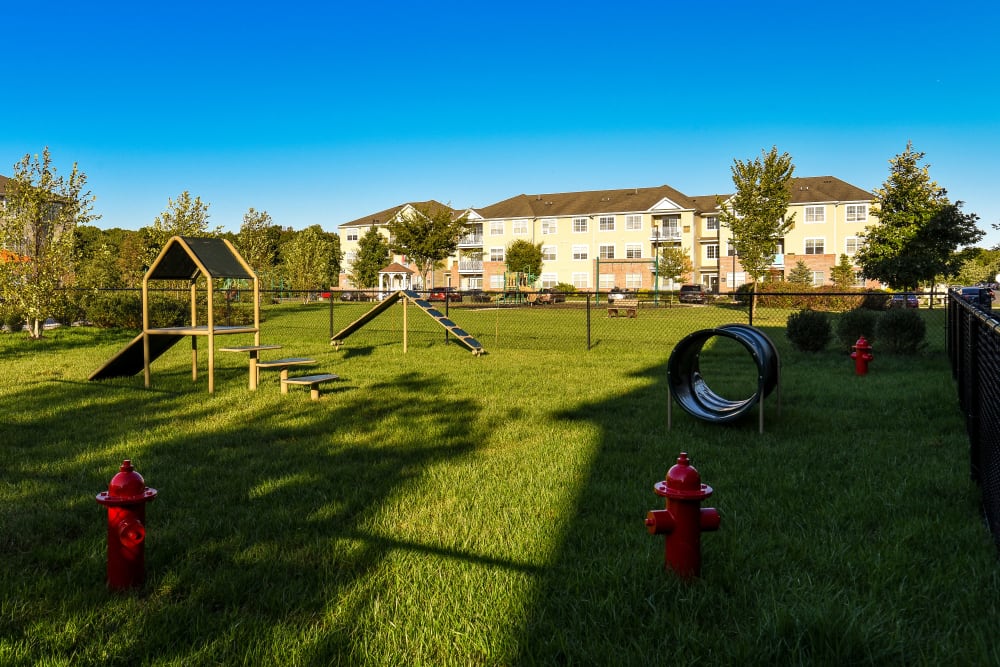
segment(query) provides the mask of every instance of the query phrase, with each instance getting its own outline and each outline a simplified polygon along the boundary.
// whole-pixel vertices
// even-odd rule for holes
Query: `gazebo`
[[[411,269],[396,262],[393,262],[379,271],[379,286],[380,296],[382,296],[398,291],[411,289],[411,284],[414,273]]]

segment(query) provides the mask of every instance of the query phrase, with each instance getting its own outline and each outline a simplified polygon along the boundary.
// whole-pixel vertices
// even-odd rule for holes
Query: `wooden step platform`
[[[283,378],[281,381],[281,394],[288,394],[288,385],[298,385],[309,386],[312,400],[318,400],[320,396],[319,385],[322,383],[339,379],[339,376],[335,374],[317,374],[313,375],[290,377]]]
[[[304,358],[296,358],[287,358],[272,360],[258,361],[256,365],[257,369],[278,369],[280,372],[280,380],[284,381],[288,379],[289,368],[293,366],[316,364],[315,360]]]

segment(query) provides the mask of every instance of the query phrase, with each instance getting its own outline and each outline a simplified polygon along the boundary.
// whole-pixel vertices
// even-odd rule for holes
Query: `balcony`
[[[467,273],[478,274],[483,272],[483,262],[480,260],[460,260],[458,263],[458,267],[459,273]]]
[[[461,237],[458,242],[459,247],[483,247],[483,233],[477,233],[475,234],[469,234]]]
[[[682,238],[681,232],[679,228],[669,227],[665,227],[659,230],[659,234],[657,236],[657,230],[654,226],[649,240],[652,242],[665,243],[681,242]]]

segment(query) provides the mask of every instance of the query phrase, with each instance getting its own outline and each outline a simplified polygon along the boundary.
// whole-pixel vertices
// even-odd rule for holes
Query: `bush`
[[[26,318],[24,314],[12,306],[4,305],[2,310],[0,310],[0,317],[2,317],[2,325],[6,327],[10,332],[20,332],[26,322]]]
[[[51,315],[59,324],[68,325],[85,318],[85,312],[82,302],[82,293],[76,290],[68,289],[64,289],[57,292],[51,308]]]
[[[817,352],[823,350],[831,340],[831,328],[826,313],[805,309],[797,313],[790,315],[787,322],[786,335],[796,349],[806,352]]]
[[[877,324],[879,317],[875,311],[863,308],[860,308],[842,313],[837,319],[835,328],[837,341],[840,348],[850,351],[860,337],[864,336],[870,344],[875,340]]]
[[[151,327],[162,327],[181,326],[187,323],[190,316],[190,303],[184,300],[167,296],[151,296],[149,302],[149,319]]]
[[[142,329],[142,306],[141,297],[138,293],[100,292],[92,298],[87,309],[87,319],[97,326],[110,328],[115,327],[130,329]]]
[[[890,309],[879,316],[876,331],[876,336],[881,347],[888,352],[910,354],[917,352],[925,345],[926,325],[923,319],[916,310],[908,309]]]
[[[560,282],[558,283],[552,288],[554,292],[561,293],[565,293],[567,294],[576,292],[576,288],[573,284]]]

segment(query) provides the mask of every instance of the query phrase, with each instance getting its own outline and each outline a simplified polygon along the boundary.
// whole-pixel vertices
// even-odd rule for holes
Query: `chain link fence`
[[[957,384],[960,405],[964,415],[970,446],[970,475],[980,488],[982,496],[982,509],[988,526],[999,549],[1000,547],[1000,322],[992,311],[962,299],[954,292],[949,295],[947,311],[947,348],[953,375]]]

